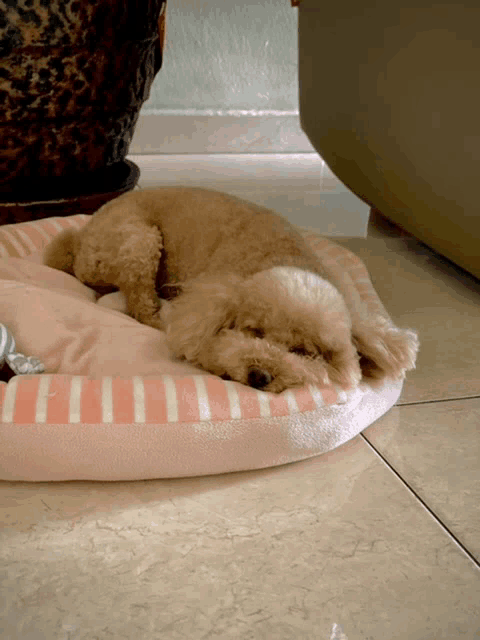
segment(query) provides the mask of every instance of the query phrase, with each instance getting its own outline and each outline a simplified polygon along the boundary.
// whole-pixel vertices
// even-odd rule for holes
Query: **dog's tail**
[[[43,255],[43,263],[48,266],[74,275],[73,266],[74,264],[77,235],[78,231],[70,228],[59,233],[45,249]]]

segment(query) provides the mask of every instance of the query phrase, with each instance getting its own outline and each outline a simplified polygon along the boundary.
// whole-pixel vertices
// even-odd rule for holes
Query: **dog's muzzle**
[[[248,385],[254,388],[258,389],[262,389],[266,387],[273,379],[272,375],[268,372],[264,370],[260,369],[256,367],[250,367],[248,371],[248,375],[247,379],[248,381]]]

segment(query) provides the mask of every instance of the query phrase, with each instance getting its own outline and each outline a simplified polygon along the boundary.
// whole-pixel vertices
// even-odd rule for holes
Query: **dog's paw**
[[[120,291],[116,291],[99,297],[97,301],[97,305],[110,309],[118,311],[128,315],[128,308],[127,301],[126,297],[124,293]]]
[[[363,376],[370,379],[379,381],[385,378],[402,378],[408,370],[414,369],[419,345],[417,334],[410,330],[406,330],[388,326],[372,326],[353,333],[353,341],[360,356],[360,364]]]
[[[330,382],[346,390],[356,388],[362,379],[362,373],[359,360],[359,356],[355,348],[351,343],[344,347],[344,348],[323,353],[323,358],[326,364],[328,375]]]
[[[143,324],[159,330],[165,331],[168,323],[166,322],[165,313],[165,308],[169,303],[164,300],[159,299],[155,304],[144,305],[142,310],[136,309],[130,315]]]

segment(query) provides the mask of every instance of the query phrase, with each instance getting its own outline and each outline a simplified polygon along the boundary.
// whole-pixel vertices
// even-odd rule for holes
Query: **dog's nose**
[[[268,372],[264,370],[260,369],[256,367],[250,367],[248,371],[248,385],[254,388],[258,389],[262,389],[268,385],[272,380],[272,375]]]

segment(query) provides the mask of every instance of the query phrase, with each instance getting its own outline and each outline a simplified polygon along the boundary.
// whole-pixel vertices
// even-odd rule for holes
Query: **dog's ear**
[[[167,343],[174,356],[185,358],[192,363],[202,361],[208,343],[218,334],[221,329],[230,327],[234,321],[237,313],[239,296],[239,286],[243,280],[238,276],[232,275],[202,277],[182,284],[182,292],[179,296],[169,303],[164,315]]]

